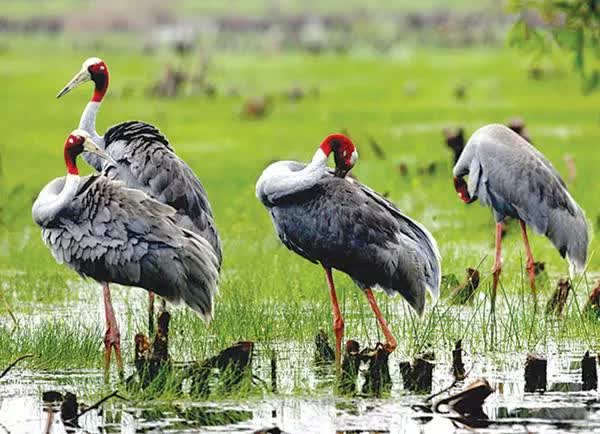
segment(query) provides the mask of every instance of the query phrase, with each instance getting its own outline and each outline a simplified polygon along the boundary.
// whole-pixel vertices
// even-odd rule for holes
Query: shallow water
[[[76,393],[81,401],[89,405],[106,391],[101,370],[35,371],[16,368],[0,381],[0,432],[17,433],[118,433],[230,432],[249,433],[275,426],[288,433],[380,432],[399,433],[439,433],[468,432],[469,428],[452,418],[457,415],[431,414],[422,409],[426,396],[408,393],[403,387],[398,366],[403,356],[397,352],[390,357],[390,371],[393,383],[389,396],[381,399],[367,398],[339,398],[333,392],[333,367],[318,368],[313,361],[314,343],[271,343],[267,346],[258,342],[254,348],[253,373],[268,384],[271,376],[270,354],[273,349],[277,355],[277,394],[268,392],[239,401],[218,401],[130,402],[113,399],[104,404],[100,411],[91,411],[79,420],[81,428],[65,428],[60,419],[60,408],[42,403],[42,393],[51,390]],[[497,391],[486,399],[483,410],[489,417],[488,426],[478,429],[484,432],[600,432],[600,396],[597,391],[585,392],[580,391],[581,375],[580,360],[587,347],[562,341],[559,346],[549,342],[544,355],[548,358],[548,393],[525,394],[523,374],[526,354],[489,354],[485,357],[465,355],[464,361],[467,371],[471,370],[467,380],[450,391],[455,394],[477,378],[486,378]],[[53,307],[45,305],[19,306],[27,312],[20,317],[35,324],[51,318],[73,319],[73,312],[86,312],[88,326],[96,323],[100,331],[103,326],[103,312],[100,303],[90,304],[90,300],[100,300],[100,291],[92,284],[77,282],[71,283],[70,288],[79,295],[77,302]],[[120,288],[112,293],[118,318],[125,319],[131,311],[144,312],[146,300],[145,291]],[[433,393],[452,384],[449,350],[442,353],[437,350],[433,381]],[[126,320],[121,320],[122,336],[131,336],[139,325]],[[469,309],[459,309],[459,315],[470,315]]]
[[[402,388],[396,357],[391,357],[390,366],[394,385],[389,397],[381,399],[367,398],[344,399],[332,395],[332,370],[319,371],[306,357],[311,351],[300,345],[285,351],[290,357],[278,361],[278,395],[267,394],[262,398],[253,397],[243,401],[193,402],[188,401],[131,403],[114,399],[105,404],[100,411],[93,411],[80,418],[81,428],[69,432],[109,433],[172,432],[232,432],[247,433],[276,426],[288,433],[368,432],[423,433],[466,432],[467,428],[447,415],[433,415],[413,406],[424,404],[425,396],[406,393]],[[600,397],[597,391],[580,392],[579,352],[569,357],[550,355],[548,367],[548,393],[527,394],[523,392],[523,355],[507,355],[492,364],[477,360],[465,385],[479,377],[486,377],[497,391],[486,400],[484,411],[491,419],[483,432],[581,432],[600,431]],[[103,379],[101,372],[94,370],[81,370],[61,372],[35,372],[14,369],[0,384],[0,431],[14,433],[67,432],[60,419],[58,407],[50,407],[42,403],[42,393],[49,390],[70,391],[83,396],[101,388]],[[434,391],[452,383],[448,361],[443,360],[436,364],[434,372]],[[269,362],[262,356],[259,345],[255,354],[254,373],[262,379],[269,379]],[[306,386],[306,391],[295,393],[298,381]],[[466,360],[467,370],[474,361]],[[461,390],[464,384],[458,386],[453,392]]]

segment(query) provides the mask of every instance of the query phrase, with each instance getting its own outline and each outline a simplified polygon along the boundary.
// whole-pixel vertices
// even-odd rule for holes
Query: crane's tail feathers
[[[415,222],[418,227],[424,234],[424,240],[429,250],[429,254],[427,257],[430,272],[429,273],[426,280],[426,289],[430,294],[433,300],[437,301],[440,295],[441,279],[442,275],[441,268],[441,255],[436,241],[432,234],[423,226],[419,223]]]
[[[206,324],[211,323],[214,313],[214,299],[218,293],[219,267],[219,262],[218,257],[209,243],[203,238],[191,232],[184,230],[184,231],[190,242],[185,251],[183,258],[184,265],[187,271],[187,275],[186,284],[182,290],[181,297],[186,304],[195,311]]]
[[[572,279],[573,279],[578,275],[582,274],[584,272],[585,268],[585,262],[581,262],[580,260],[576,259],[572,259],[568,253],[567,252],[566,258],[569,263],[569,274],[571,278]]]
[[[563,258],[566,258],[569,263],[569,271],[572,276],[583,272],[587,262],[590,237],[589,225],[582,210],[571,197],[574,213],[570,213],[566,210],[554,210],[549,214],[548,223],[545,234],[552,242]]]

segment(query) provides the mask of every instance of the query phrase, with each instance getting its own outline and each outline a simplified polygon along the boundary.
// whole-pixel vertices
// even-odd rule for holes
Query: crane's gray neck
[[[256,193],[260,200],[266,204],[275,202],[280,198],[298,193],[312,188],[321,178],[326,172],[328,156],[319,148],[315,154],[311,162],[301,170],[292,170],[291,166],[291,162],[283,162],[274,163],[265,170],[257,182]]]
[[[71,174],[67,174],[64,180],[64,184],[58,180],[51,182],[42,190],[33,205],[32,214],[35,221],[38,225],[43,226],[53,221],[58,214],[67,206],[71,203],[77,192],[79,187],[81,178],[77,175]],[[62,183],[62,189],[59,188]]]
[[[95,125],[97,113],[100,107],[101,101],[90,101],[86,106],[82,114],[79,125],[79,128],[82,129],[90,134],[92,140],[101,147],[104,148],[104,141],[102,137],[97,134]]]
[[[475,151],[477,144],[469,140],[469,141],[463,150],[458,160],[453,169],[453,175],[458,177],[462,177],[468,175],[470,170],[471,163],[474,157]]]

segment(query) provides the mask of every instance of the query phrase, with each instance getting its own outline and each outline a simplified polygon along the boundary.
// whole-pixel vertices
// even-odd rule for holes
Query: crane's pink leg
[[[388,325],[379,308],[377,304],[373,293],[371,289],[367,288],[365,291],[366,296],[374,313],[376,317],[380,327],[386,339],[385,347],[389,353],[393,352],[397,347],[397,342],[390,330]]]
[[[522,220],[520,220],[521,229],[527,258],[526,267],[529,277],[532,293],[535,300],[537,293],[535,282],[535,264],[531,249],[529,244],[526,226],[525,222]]]
[[[341,370],[341,349],[344,330],[344,321],[341,314],[334,284],[331,269],[324,267],[330,292],[330,297],[333,310],[333,328],[336,339],[335,361],[336,365],[336,372],[339,374]]]
[[[151,339],[154,333],[154,313],[155,311],[154,306],[155,300],[155,296],[154,292],[150,291],[149,292],[148,309],[149,331],[149,336]]]
[[[120,334],[113,307],[112,305],[110,289],[108,283],[103,283],[103,292],[105,312],[105,316],[107,327],[104,340],[105,348],[104,352],[105,364],[105,376],[108,378],[110,367],[111,349],[114,348],[116,361],[119,374],[119,376],[123,377],[123,366],[120,342]]]
[[[501,250],[503,223],[497,223],[496,226],[495,249],[495,260],[493,270],[493,277],[492,296],[491,294],[492,302],[492,311],[495,311],[495,304],[498,284],[502,266],[501,263]]]

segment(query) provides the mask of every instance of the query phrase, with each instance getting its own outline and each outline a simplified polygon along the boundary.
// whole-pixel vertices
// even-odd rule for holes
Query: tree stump
[[[595,288],[593,288],[589,295],[584,308],[584,313],[595,316],[596,318],[600,317],[600,281]]]
[[[463,363],[462,356],[462,340],[457,340],[455,346],[455,347],[452,351],[452,361],[453,359],[452,368],[452,372],[455,380],[460,381],[464,380],[466,376],[465,368]]]
[[[527,355],[525,367],[525,392],[530,393],[538,391],[546,391],[547,385],[547,360],[537,354],[530,354]]]
[[[389,371],[388,361],[390,353],[388,351],[382,343],[377,343],[374,349],[366,349],[361,352],[361,360],[368,362],[368,368],[365,374],[365,381],[363,385],[362,392],[365,394],[379,397],[383,391],[390,391],[392,383]]]
[[[335,352],[329,344],[327,335],[323,329],[320,329],[315,338],[315,345],[316,349],[315,354],[315,362],[318,364],[327,364],[335,362]]]
[[[356,391],[356,384],[361,361],[360,346],[358,342],[353,340],[348,340],[346,343],[344,355],[342,363],[340,378],[338,384],[338,391],[342,394],[354,394]]]
[[[565,306],[570,292],[572,288],[571,284],[569,279],[560,279],[554,292],[552,296],[549,300],[546,307],[546,311],[545,311],[547,315],[553,315],[558,318],[562,317],[563,311]]]
[[[404,388],[412,392],[419,393],[430,393],[432,389],[432,377],[434,365],[432,362],[435,358],[434,353],[426,353],[419,357],[415,358],[412,365],[408,362],[400,362],[400,370],[403,381]]]
[[[467,272],[465,280],[459,285],[453,289],[451,293],[450,300],[453,304],[459,304],[463,305],[470,301],[474,293],[478,287],[480,282],[480,275],[477,269],[469,268],[465,271]]]
[[[583,384],[582,389],[586,391],[591,390],[596,390],[597,388],[598,379],[597,374],[596,357],[590,355],[587,350],[583,357],[581,362],[582,372],[582,380]]]

